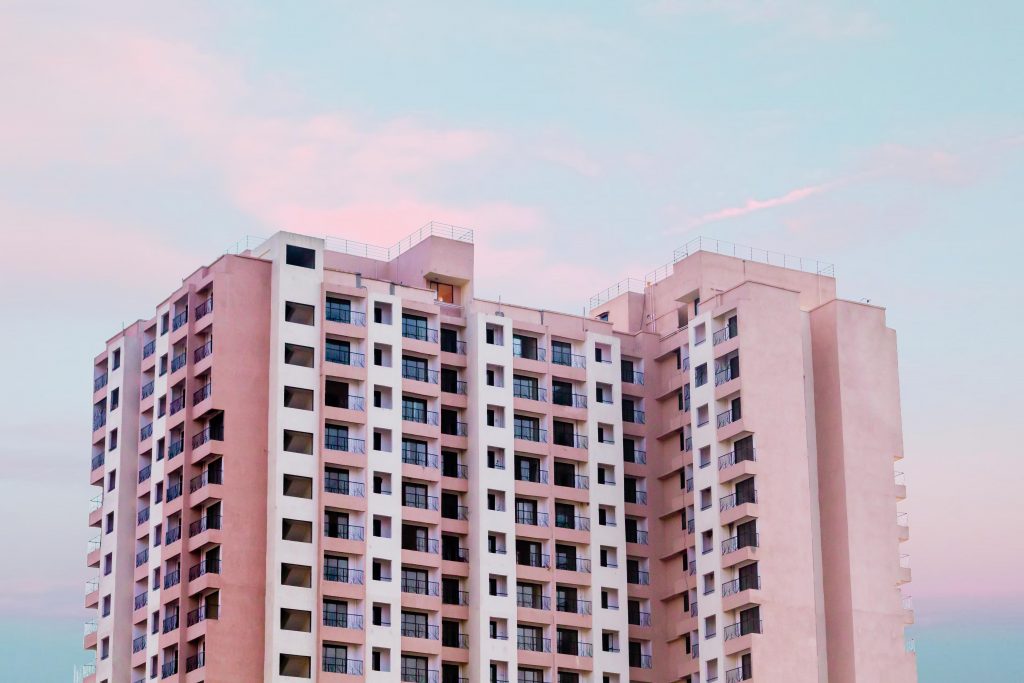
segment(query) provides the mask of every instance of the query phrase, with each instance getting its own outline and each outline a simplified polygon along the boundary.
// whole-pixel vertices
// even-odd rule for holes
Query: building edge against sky
[[[95,360],[91,482],[100,489],[88,518],[100,535],[89,545],[86,606],[98,610],[84,637],[96,660],[79,673],[86,681],[379,681],[618,683],[629,681],[914,681],[917,667],[903,635],[914,616],[902,591],[911,573],[900,546],[910,533],[898,504],[907,494],[894,465],[903,456],[895,337],[879,307],[837,299],[830,266],[771,258],[720,243],[692,243],[640,283],[624,282],[592,299],[590,314],[582,317],[474,298],[472,231],[432,223],[390,249],[282,232],[194,272],[145,319],[114,336]]]

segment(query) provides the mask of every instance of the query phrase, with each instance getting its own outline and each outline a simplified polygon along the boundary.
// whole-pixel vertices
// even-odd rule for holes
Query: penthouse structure
[[[906,491],[893,466],[903,456],[895,337],[879,307],[837,299],[831,268],[814,262],[783,262],[721,243],[694,242],[642,281],[626,281],[593,298],[587,317],[488,301],[474,295],[472,232],[432,223],[390,249],[284,232],[195,271],[144,319],[111,337],[94,361],[91,483],[99,489],[88,518],[99,534],[89,547],[85,606],[98,610],[83,643],[96,657],[80,674],[87,683],[278,681],[454,683],[642,683],[915,681],[915,662],[903,639],[913,615],[901,591],[911,575],[899,545],[910,533],[898,505]]]

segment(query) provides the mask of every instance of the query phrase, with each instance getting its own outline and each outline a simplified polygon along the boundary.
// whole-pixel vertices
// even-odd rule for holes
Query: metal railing
[[[364,483],[349,480],[346,475],[345,477],[333,472],[327,472],[324,478],[324,492],[359,497],[365,497],[365,488]]]
[[[189,581],[195,580],[207,574],[219,574],[221,566],[220,561],[216,559],[205,559],[189,568]]]
[[[723,632],[724,636],[724,640],[728,641],[742,636],[754,633],[762,633],[762,623],[760,620],[752,621],[742,621],[730,625],[725,628]]]
[[[428,424],[436,426],[438,423],[438,413],[435,411],[430,411],[425,408],[407,405],[402,405],[402,419],[423,424]]]
[[[556,349],[552,349],[551,364],[577,368],[586,368],[586,356]]]
[[[151,380],[147,383],[141,387],[140,394],[140,400],[143,400],[154,393],[154,381]]]
[[[187,359],[187,352],[183,351],[181,353],[173,357],[171,361],[170,368],[172,373],[182,368],[186,365]]]
[[[436,538],[413,537],[408,539],[403,539],[402,545],[402,549],[433,554],[439,554],[440,541]]]
[[[624,451],[624,462],[636,464],[647,464],[646,451],[644,450],[635,448],[631,451]]]
[[[722,584],[722,597],[726,597],[745,590],[757,590],[761,588],[760,579],[759,575],[751,578],[738,578],[734,580],[726,582]]]
[[[414,465],[424,467],[437,468],[439,463],[439,459],[437,454],[421,450],[413,446],[406,444],[402,445],[401,459],[404,464]]]
[[[430,369],[423,365],[406,360],[402,360],[402,378],[411,380],[436,384],[439,382],[439,371]]]
[[[547,443],[547,433],[546,429],[520,424],[514,424],[514,438],[529,441],[543,443]]]
[[[350,524],[343,522],[337,522],[331,523],[329,522],[324,525],[324,533],[325,537],[333,538],[343,540],[351,540],[360,541],[364,540],[364,527]]]
[[[355,352],[347,349],[329,346],[325,350],[325,360],[328,362],[356,367],[365,367],[365,355],[361,353]]]
[[[363,630],[364,619],[362,614],[349,612],[323,612],[323,625],[338,628],[349,628],[359,630]]]
[[[581,516],[560,516],[556,514],[555,523],[555,527],[559,528],[586,531],[590,531],[590,518]]]
[[[408,637],[435,640],[439,640],[439,626],[435,624],[401,623],[401,636]]]
[[[432,343],[437,343],[439,340],[439,333],[437,329],[420,325],[414,322],[403,319],[401,332],[403,337],[410,339]]]
[[[534,594],[527,592],[517,592],[516,598],[517,606],[532,609],[547,610],[551,610],[551,601],[549,596],[538,594]]]
[[[538,511],[516,510],[516,523],[542,527],[548,527],[548,513]]]
[[[334,305],[329,302],[325,305],[325,317],[327,321],[362,326],[366,326],[366,316],[365,312],[353,310],[352,309]]]
[[[624,422],[639,424],[645,424],[645,412],[637,409],[630,410],[624,409],[622,417]]]
[[[713,345],[717,345],[726,341],[738,335],[738,331],[727,326],[714,332],[712,338]]]
[[[723,555],[731,553],[746,547],[751,547],[755,548],[759,547],[759,534],[747,534],[739,535],[723,540],[721,546]]]
[[[739,377],[739,372],[734,373],[731,366],[727,366],[716,371],[715,376],[715,385],[719,386]]]
[[[155,352],[156,340],[152,340],[143,345],[143,360],[153,355]]]
[[[193,393],[193,405],[197,405],[212,395],[212,382],[208,382]]]
[[[205,666],[205,651],[204,651],[188,657],[186,660],[185,668],[186,672],[190,672],[196,670]]]
[[[719,457],[718,462],[718,469],[721,470],[743,461],[756,461],[756,454],[755,449],[751,448],[742,451],[738,453],[734,450]]]
[[[194,493],[208,484],[223,484],[223,472],[220,470],[205,470],[200,474],[190,480],[190,492]]]
[[[649,585],[650,581],[650,577],[649,572],[641,570],[627,568],[627,583],[638,585]]]
[[[213,303],[214,303],[212,295],[195,307],[195,315],[196,321],[213,311]]]
[[[195,536],[209,530],[221,530],[222,515],[208,513],[189,524],[189,532],[190,536]]]
[[[717,427],[722,428],[739,419],[735,414],[734,410],[732,408],[717,415]]]
[[[555,604],[556,611],[567,613],[573,613],[583,615],[588,615],[592,614],[592,602],[588,600],[566,597],[556,597]]]
[[[748,492],[737,492],[721,498],[720,501],[720,511],[725,511],[747,503],[757,503],[757,494],[756,489]]]
[[[173,317],[171,327],[172,331],[175,331],[182,327],[188,320],[188,309],[185,309]]]
[[[200,432],[192,437],[192,448],[195,449],[211,441],[223,441],[223,426],[208,426]]]
[[[344,434],[331,433],[329,432],[325,434],[324,447],[329,450],[341,451],[360,454],[365,452],[365,441],[361,439],[357,439]]]
[[[329,656],[324,656],[322,662],[322,670],[326,673],[335,673],[361,676],[363,673],[363,663],[361,660],[351,659]]]
[[[192,626],[210,619],[215,620],[219,618],[219,605],[216,604],[202,605],[186,614],[186,626]]]
[[[324,580],[329,581],[357,585],[362,585],[364,582],[364,574],[363,570],[353,568],[325,566],[323,574]]]
[[[522,551],[516,551],[516,560],[517,564],[527,566],[542,568],[546,568],[550,566],[550,556],[546,554],[538,552]]]
[[[526,651],[551,653],[551,640],[546,638],[521,633],[517,635],[517,649]]]

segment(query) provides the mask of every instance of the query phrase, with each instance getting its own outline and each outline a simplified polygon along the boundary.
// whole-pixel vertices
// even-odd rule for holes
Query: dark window
[[[315,262],[316,251],[312,249],[291,245],[286,245],[286,264],[312,269],[316,267]]]

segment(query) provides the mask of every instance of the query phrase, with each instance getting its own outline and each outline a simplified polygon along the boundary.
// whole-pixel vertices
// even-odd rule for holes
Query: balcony
[[[349,524],[341,522],[327,523],[324,526],[324,533],[325,537],[343,540],[347,540],[360,541],[364,540],[364,527]]]
[[[133,639],[132,650],[133,654],[141,651],[146,648],[147,638],[146,634],[144,634]]]
[[[203,605],[189,612],[186,616],[186,623],[189,628],[209,619],[216,620],[219,616],[219,606],[215,604],[208,605]]]
[[[143,359],[147,359],[155,353],[155,349],[156,341],[152,340],[143,345],[142,355]]]
[[[213,311],[213,298],[212,295],[195,307],[195,318],[197,321]]]
[[[630,654],[629,661],[629,665],[631,668],[644,669],[652,669],[653,667],[652,655],[636,655]]]
[[[752,673],[749,669],[745,670],[741,667],[737,667],[726,672],[726,683],[739,683],[742,681],[752,679]]]
[[[194,362],[198,363],[212,354],[213,350],[213,340],[211,339],[203,345],[195,350],[193,355],[194,359]]]
[[[520,509],[516,509],[516,523],[519,524],[542,527],[548,527],[549,523],[548,514],[544,512],[535,511]]]
[[[148,593],[141,593],[134,596],[134,609],[137,610],[141,609],[148,604]]]
[[[720,510],[722,512],[747,503],[757,503],[757,493],[755,489],[747,492],[739,492],[720,498]]]
[[[648,545],[648,532],[644,530],[632,530],[626,529],[626,539],[627,543],[632,543],[642,545]]]
[[[150,479],[152,470],[150,465],[146,465],[139,469],[138,479],[138,483],[142,483]]]
[[[762,622],[759,620],[743,620],[728,626],[724,629],[724,640],[727,641],[746,635],[754,633],[758,634],[762,633]]]
[[[550,565],[550,556],[546,554],[538,552],[516,551],[516,562],[520,565],[541,568],[548,568]]]
[[[525,347],[521,344],[515,342],[514,336],[513,351],[513,356],[516,358],[545,362],[547,358],[547,349],[544,347],[537,346],[532,349]]]
[[[637,569],[627,568],[627,583],[637,585],[650,585],[650,576],[649,572]]]
[[[438,384],[440,373],[436,370],[430,369],[420,365],[403,360],[402,367],[402,377],[406,379],[433,384]]]
[[[628,423],[645,424],[645,412],[637,409],[630,410],[624,409],[622,416],[623,421]]]
[[[461,590],[446,590],[442,587],[442,604],[449,605],[456,605],[467,606],[469,603],[469,592]]]
[[[521,481],[535,483],[547,484],[549,480],[548,474],[548,470],[539,467],[517,466],[514,470],[514,477],[516,481]]]
[[[346,477],[331,473],[326,473],[324,480],[324,488],[325,492],[358,497],[365,497],[365,488],[364,483],[351,481]]]
[[[406,637],[435,640],[439,640],[439,626],[435,624],[401,623],[401,636]]]
[[[748,578],[739,578],[722,584],[722,598],[747,590],[759,590],[761,587],[759,576]]]
[[[514,398],[518,398],[543,402],[547,402],[547,389],[544,387],[518,383],[513,383],[513,394]]]
[[[579,449],[588,449],[588,436],[575,433],[570,434],[564,433],[560,433],[556,431],[553,440],[554,445],[569,447]]]
[[[759,547],[759,535],[755,533],[732,537],[723,541],[721,545],[723,555],[731,553],[743,548],[748,547],[756,548]]]
[[[426,510],[439,510],[439,500],[437,496],[433,496],[423,493],[408,491],[403,492],[402,506],[407,507]]]
[[[469,638],[468,634],[460,633],[446,633],[442,635],[442,646],[452,648],[468,649],[469,645]]]
[[[93,456],[91,460],[91,470],[95,470],[103,466],[105,460],[105,456],[102,452],[98,454]]]
[[[329,301],[325,307],[325,317],[327,321],[358,326],[366,326],[366,317],[364,312],[358,311],[354,311],[347,307],[334,304]]]
[[[171,327],[172,331],[175,331],[182,327],[188,320],[188,309],[185,309],[173,317]]]
[[[439,459],[437,454],[428,452],[407,444],[403,444],[401,458],[403,463],[423,467],[438,468],[439,464]]]
[[[179,523],[177,526],[169,527],[165,534],[165,545],[170,545],[175,542],[181,539],[181,526]]]
[[[468,392],[468,382],[460,380],[446,381],[443,377],[440,383],[442,392],[445,393],[460,395],[466,395]]]
[[[196,449],[205,444],[211,441],[223,441],[224,437],[223,426],[208,426],[199,433],[194,435],[192,439],[192,448]]]
[[[591,563],[589,559],[561,554],[556,554],[555,561],[555,569],[583,573],[591,573]]]
[[[538,594],[534,594],[521,592],[517,592],[517,606],[525,608],[543,610],[551,610],[551,605],[550,597]]]
[[[464,562],[469,562],[469,552],[468,548],[460,547],[452,547],[442,547],[441,557],[443,561]]]
[[[161,665],[161,678],[168,678],[178,673],[178,664],[177,659],[173,659],[165,662]]]
[[[190,480],[190,493],[194,493],[209,484],[218,485],[223,485],[223,472],[220,470],[206,470]]]
[[[621,373],[621,378],[622,382],[638,385],[644,385],[645,376],[643,372],[623,369]]]
[[[730,366],[726,366],[726,367],[716,371],[715,376],[715,386],[719,386],[739,377],[739,373],[734,371]]]
[[[194,406],[209,398],[212,394],[212,383],[208,382],[193,393],[192,400],[192,405]]]
[[[563,654],[581,657],[593,657],[592,643],[583,642],[571,637],[559,637],[556,643],[556,650],[558,654]]]
[[[629,503],[641,505],[647,505],[648,500],[646,491],[640,490],[631,491],[627,489],[624,493],[624,499],[626,503]]]
[[[347,612],[324,612],[323,617],[323,625],[336,628],[345,628],[359,630],[363,630],[364,623],[364,619],[362,614]]]
[[[561,597],[556,600],[556,610],[560,612],[584,615],[588,615],[592,614],[592,602],[588,600]]]
[[[345,348],[340,348],[332,346],[327,346],[325,354],[325,358],[326,362],[334,363],[354,367],[365,367],[365,355],[361,353],[351,351]]]
[[[182,495],[183,489],[182,483],[178,482],[167,485],[166,502],[169,503]]]
[[[322,670],[326,673],[334,673],[361,676],[363,675],[363,662],[359,660],[342,658],[329,656],[324,656],[322,662]]]
[[[330,433],[325,434],[324,448],[328,450],[338,451],[361,454],[365,452],[365,440],[353,438],[346,434]]]
[[[137,525],[141,525],[148,521],[150,517],[150,509],[151,508],[147,507],[142,509],[137,512]]]
[[[514,424],[514,438],[532,442],[543,443],[547,443],[547,431],[542,428],[519,424]]]
[[[403,550],[408,550],[433,554],[439,553],[439,540],[436,538],[417,537],[404,539],[401,546]]]
[[[187,355],[184,351],[179,354],[173,357],[171,361],[171,372],[173,373],[179,370],[185,366],[187,361]]]
[[[624,451],[624,462],[635,464],[647,464],[646,452],[645,450],[637,449],[630,451]]]
[[[718,469],[722,470],[744,461],[756,461],[756,454],[755,449],[749,448],[738,452],[734,451],[720,456],[718,462]]]
[[[730,409],[718,414],[717,417],[717,427],[722,428],[727,426],[740,418],[739,412],[731,408]]]
[[[468,425],[466,422],[456,421],[443,421],[441,425],[441,433],[445,435],[456,436],[468,436]],[[503,426],[496,424],[492,426]]]
[[[96,431],[105,426],[107,417],[105,412],[94,412],[92,425],[93,427],[93,431]]]
[[[557,349],[553,349],[551,359],[552,364],[576,368],[586,368],[586,360],[585,356],[564,351]]]
[[[140,567],[148,562],[149,551],[147,547],[136,553],[135,564],[136,567]]]
[[[222,520],[221,515],[207,514],[192,522],[189,527],[189,533],[190,537],[197,536],[202,533],[209,530],[220,530]]]
[[[435,411],[431,411],[416,406],[402,405],[402,420],[437,426],[438,422],[438,413]]]
[[[189,580],[193,581],[207,574],[219,574],[221,567],[220,561],[215,559],[207,559],[201,561],[190,568],[188,576]]]
[[[107,385],[108,381],[108,373],[104,373],[94,378],[94,392],[99,390]]]
[[[538,636],[534,636],[521,633],[517,635],[517,649],[524,651],[551,653],[551,643],[550,639]]]
[[[140,401],[145,399],[154,393],[154,382],[152,380],[142,386],[140,392]]]
[[[439,333],[437,329],[424,326],[407,320],[402,320],[402,336],[405,338],[432,343],[438,343],[439,339]]]
[[[168,446],[168,460],[172,459],[183,452],[184,446],[184,437],[181,438],[170,442]]]
[[[734,325],[732,326],[727,326],[714,332],[712,336],[712,342],[714,346],[725,342],[734,337],[738,336],[738,328]]]
[[[200,652],[191,656],[186,659],[186,667],[185,665],[186,672],[191,672],[204,667],[205,665],[205,652]]]
[[[631,611],[628,616],[628,623],[631,625],[646,627],[650,627],[652,624],[651,614],[649,612],[639,611]]]
[[[162,633],[166,634],[178,628],[179,626],[179,616],[176,612],[170,615],[165,617],[162,622]]]
[[[574,475],[559,475],[557,469],[554,479],[554,485],[557,486],[581,490],[585,490],[589,489],[589,476],[576,474]],[[541,471],[546,473],[547,472],[543,470]]]
[[[588,404],[587,396],[583,394],[562,392],[558,391],[552,391],[552,404],[583,409],[587,408]]]
[[[439,683],[440,677],[439,671],[435,670],[427,670],[414,666],[402,666],[400,673],[400,680],[404,683]]]
[[[324,566],[323,577],[325,581],[335,582],[356,585],[363,585],[364,581],[364,574],[363,570],[341,567]]]
[[[555,524],[556,528],[580,530],[581,531],[590,531],[590,518],[579,516],[560,516],[556,514]]]

